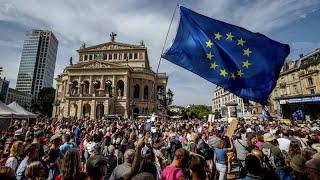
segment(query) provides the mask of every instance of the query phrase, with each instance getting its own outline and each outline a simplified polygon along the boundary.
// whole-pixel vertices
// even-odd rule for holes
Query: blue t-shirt
[[[64,143],[64,144],[59,147],[61,148],[59,148],[62,154],[65,154],[69,149],[76,148],[75,144],[68,142],[66,143]]]
[[[228,149],[226,148],[221,149],[217,148],[215,148],[216,162],[220,164],[226,164],[227,162],[226,154],[228,151]]]

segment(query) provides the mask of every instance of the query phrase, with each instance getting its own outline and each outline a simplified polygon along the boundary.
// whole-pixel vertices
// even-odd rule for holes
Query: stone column
[[[144,100],[144,80],[141,79],[140,83],[141,81],[140,86],[140,98],[138,99],[143,100]]]
[[[90,104],[91,108],[90,113],[90,119],[94,119],[95,121],[96,117],[96,102],[97,101],[93,100],[92,101]]]
[[[112,81],[113,86],[112,89],[112,94],[114,98],[117,98],[117,86],[116,77],[114,74]]]
[[[104,106],[104,114],[109,115],[110,114],[109,109],[109,100],[105,100],[103,104]]]
[[[83,101],[81,100],[80,99],[77,103],[78,109],[76,117],[77,115],[77,118],[82,118],[83,114]]]
[[[129,84],[128,75],[125,75],[124,82],[124,99],[130,99],[128,98],[129,96]]]
[[[93,92],[92,93],[93,87],[93,80],[92,82],[93,78],[94,77],[90,76],[89,83],[89,92],[90,96]]]

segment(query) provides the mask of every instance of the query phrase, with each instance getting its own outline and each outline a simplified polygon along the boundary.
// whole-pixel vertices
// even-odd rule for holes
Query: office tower
[[[54,35],[51,31],[43,30],[31,30],[26,33],[26,37],[24,41],[19,70],[16,87],[16,90],[27,93],[31,94],[33,98],[37,98],[39,92],[41,88],[46,87],[52,87],[54,75],[55,65],[58,45],[58,41]]]

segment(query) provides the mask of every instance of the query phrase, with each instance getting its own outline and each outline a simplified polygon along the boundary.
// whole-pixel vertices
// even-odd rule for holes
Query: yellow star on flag
[[[218,31],[217,33],[213,34],[215,35],[215,39],[220,40],[222,36]]]
[[[242,67],[246,67],[248,69],[251,64],[248,60],[245,61],[241,63],[243,64]]]
[[[224,77],[226,77],[227,73],[228,74],[226,70],[225,69],[221,69],[220,71],[220,75]]]
[[[247,42],[241,38],[236,41],[238,41],[237,45],[243,46],[245,45],[243,44]]]
[[[251,52],[249,48],[246,49],[243,49],[243,54],[244,56],[248,56],[249,57],[252,52],[252,50]]]
[[[237,73],[239,77],[241,77],[245,74],[240,70],[239,69]]]
[[[212,62],[210,68],[215,70],[218,65],[214,62],[213,64]]]
[[[210,51],[209,53],[205,54],[207,55],[207,59],[211,60],[214,55],[213,54],[212,55]]]
[[[236,75],[233,73],[232,72],[231,77],[234,81],[236,79]]]
[[[212,48],[210,47],[214,44],[210,41],[212,40],[208,40],[206,43],[206,47],[208,48]]]
[[[227,37],[227,38],[225,39],[230,40],[232,41],[234,37],[230,31],[227,35],[226,33]]]

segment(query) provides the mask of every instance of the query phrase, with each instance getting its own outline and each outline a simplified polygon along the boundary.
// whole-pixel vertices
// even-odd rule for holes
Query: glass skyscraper
[[[52,87],[53,82],[56,59],[58,45],[58,41],[54,35],[51,31],[43,30],[31,30],[26,33],[26,37],[24,41],[19,70],[18,75],[16,87],[16,90],[31,94],[33,98],[37,98],[40,89],[44,87]]]

